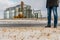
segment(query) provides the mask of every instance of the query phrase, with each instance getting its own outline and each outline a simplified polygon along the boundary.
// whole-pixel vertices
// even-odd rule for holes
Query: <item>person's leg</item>
[[[51,8],[47,8],[47,16],[48,14],[47,18],[48,20],[47,27],[51,27]]]
[[[54,19],[54,28],[57,27],[58,17],[57,11],[57,7],[53,7],[52,11],[53,9]]]

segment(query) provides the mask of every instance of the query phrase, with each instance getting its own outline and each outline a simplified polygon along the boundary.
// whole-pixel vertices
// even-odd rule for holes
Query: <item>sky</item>
[[[12,7],[17,5],[20,4],[21,1],[23,1],[25,4],[27,4],[27,5],[31,5],[32,9],[35,9],[35,10],[41,10],[42,15],[45,17],[47,16],[47,9],[46,9],[46,0],[0,0],[0,18],[3,18],[4,17],[4,11],[6,8]],[[60,6],[58,7],[58,16],[60,16]],[[60,4],[59,5],[60,5]]]

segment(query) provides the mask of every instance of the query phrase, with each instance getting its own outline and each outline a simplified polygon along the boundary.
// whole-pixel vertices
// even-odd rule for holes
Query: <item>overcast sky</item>
[[[38,10],[36,9],[41,10],[41,12],[43,16],[47,16],[46,5],[46,0],[0,0],[0,18],[3,18],[4,14],[3,16],[4,12],[4,10],[7,8],[15,6],[19,4],[21,3],[19,2],[23,1],[25,4],[30,5],[31,5],[32,9]],[[60,6],[58,9],[58,14],[60,17]]]

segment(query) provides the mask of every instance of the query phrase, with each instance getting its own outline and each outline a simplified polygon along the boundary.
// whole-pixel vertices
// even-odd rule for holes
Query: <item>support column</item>
[[[4,19],[7,19],[7,15],[5,10],[4,13]]]
[[[16,8],[16,12],[15,16],[18,16],[19,12],[18,13],[18,8]]]

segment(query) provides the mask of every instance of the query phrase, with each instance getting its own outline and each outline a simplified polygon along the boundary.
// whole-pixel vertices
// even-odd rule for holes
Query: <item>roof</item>
[[[11,10],[12,10],[16,8],[16,7],[20,7],[20,5],[15,5],[17,6],[6,8],[6,10],[4,11]],[[25,5],[23,6],[31,6],[29,5],[23,4]]]

